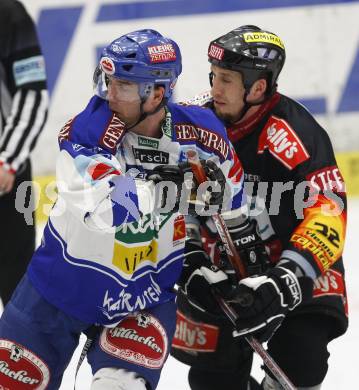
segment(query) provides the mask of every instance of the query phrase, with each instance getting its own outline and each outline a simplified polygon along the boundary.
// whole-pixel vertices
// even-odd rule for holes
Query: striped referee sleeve
[[[46,121],[48,109],[48,94],[46,89],[42,90],[20,89],[15,94],[10,115],[7,119],[3,134],[0,139],[0,164],[15,173],[29,156],[34,147]]]

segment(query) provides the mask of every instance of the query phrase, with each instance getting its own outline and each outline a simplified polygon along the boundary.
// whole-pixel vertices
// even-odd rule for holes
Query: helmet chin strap
[[[163,98],[159,104],[153,111],[148,113],[144,112],[143,107],[143,106],[147,99],[147,97],[143,98],[144,97],[141,97],[140,110],[140,115],[138,120],[132,125],[128,127],[126,127],[126,130],[131,130],[141,122],[147,118],[147,117],[156,113],[163,107],[166,105],[168,99],[167,98]]]
[[[246,87],[243,99],[244,105],[242,110],[238,119],[237,119],[231,123],[228,123],[228,125],[232,125],[242,120],[245,115],[251,107],[253,107],[261,105],[271,98],[275,92],[277,88],[272,88],[271,92],[265,95],[265,96],[260,102],[254,103],[249,103],[247,100],[250,90],[251,87]]]

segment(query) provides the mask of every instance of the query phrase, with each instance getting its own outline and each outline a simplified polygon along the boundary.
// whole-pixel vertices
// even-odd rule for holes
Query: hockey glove
[[[190,242],[186,242],[185,257],[182,273],[178,283],[184,293],[187,297],[189,303],[201,311],[205,311],[215,315],[222,315],[222,312],[213,293],[215,291],[225,297],[230,294],[234,287],[230,283],[226,273],[221,270],[212,263],[206,253],[201,247]]]
[[[149,174],[148,179],[156,183],[165,182],[170,182],[174,183],[176,187],[172,187],[174,191],[164,188],[163,195],[159,203],[162,208],[170,205],[171,211],[179,211],[183,214],[201,214],[206,212],[209,206],[216,206],[213,211],[218,212],[221,207],[223,202],[226,179],[221,169],[211,160],[201,160],[201,163],[211,184],[208,184],[205,191],[198,191],[199,184],[193,177],[191,167],[188,162],[182,162],[177,165],[160,165],[155,167],[153,171]]]
[[[244,261],[248,276],[261,274],[269,268],[270,263],[269,256],[268,256],[263,242],[257,231],[257,221],[248,219],[243,223],[238,223],[234,220],[225,221],[231,237],[241,259]]]
[[[236,294],[240,296],[247,293],[251,293],[254,299],[252,305],[247,307],[233,306],[238,315],[236,323],[236,330],[233,336],[245,336],[251,334],[255,335],[260,342],[268,341],[275,331],[280,325],[287,313],[312,297],[313,283],[312,279],[303,275],[300,267],[293,262],[287,261],[282,265],[278,265],[260,276],[246,278],[241,280],[236,290]]]

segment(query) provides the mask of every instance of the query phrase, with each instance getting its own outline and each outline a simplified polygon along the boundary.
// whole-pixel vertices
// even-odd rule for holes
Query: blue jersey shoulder
[[[168,107],[171,112],[174,130],[173,140],[185,145],[195,142],[199,148],[209,153],[214,153],[219,157],[221,161],[226,160],[230,158],[230,142],[224,125],[214,114],[210,109],[197,106],[184,106],[177,104],[169,104]]]

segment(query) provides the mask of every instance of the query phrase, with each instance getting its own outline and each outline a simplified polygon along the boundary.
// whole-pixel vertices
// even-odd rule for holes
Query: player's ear
[[[267,80],[263,78],[256,80],[251,87],[250,92],[247,98],[248,102],[255,102],[262,99],[266,91],[267,87]]]
[[[153,95],[156,105],[160,103],[163,100],[165,91],[165,87],[160,85],[156,85],[154,89],[154,93]]]

